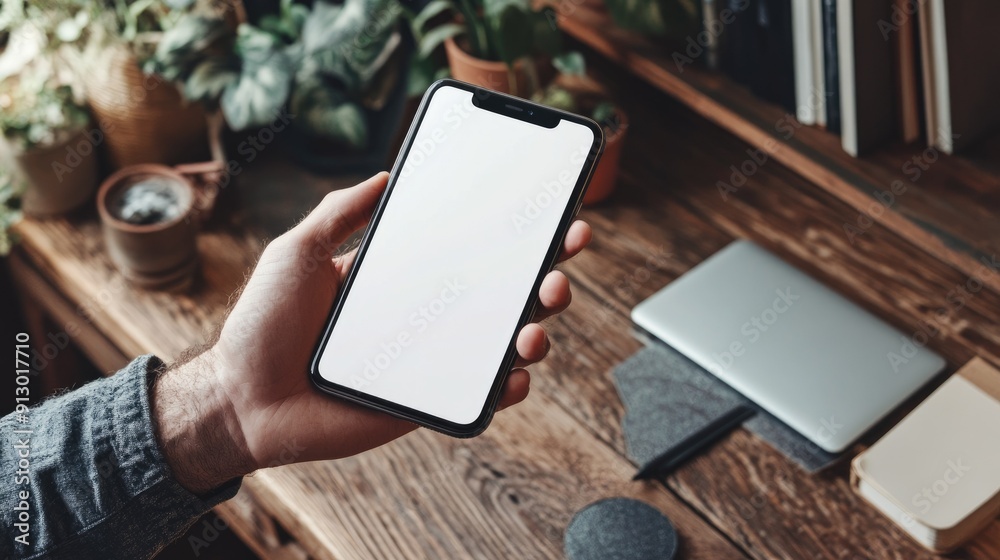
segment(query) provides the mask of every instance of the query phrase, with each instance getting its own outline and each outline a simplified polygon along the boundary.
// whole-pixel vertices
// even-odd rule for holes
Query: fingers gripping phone
[[[390,175],[388,186],[377,206],[314,354],[309,376],[324,391],[460,438],[481,433],[491,421],[505,378],[516,358],[515,340],[519,331],[531,318],[542,279],[553,267],[604,143],[602,129],[592,120],[452,80],[435,82],[425,94]]]

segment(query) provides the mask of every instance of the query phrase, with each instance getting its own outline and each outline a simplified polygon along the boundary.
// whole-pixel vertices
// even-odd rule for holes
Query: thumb
[[[319,205],[301,222],[288,232],[290,237],[296,238],[311,252],[320,247],[328,254],[332,254],[351,234],[360,229],[368,222],[381,195],[387,185],[388,173],[380,172],[369,179],[353,187],[332,192],[326,195]]]

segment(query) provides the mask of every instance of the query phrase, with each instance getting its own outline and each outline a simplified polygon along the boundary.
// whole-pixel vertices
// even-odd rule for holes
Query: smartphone
[[[585,189],[604,146],[601,126],[586,118],[453,80],[440,80],[426,92],[341,289],[311,361],[310,378],[323,391],[457,437],[472,437],[485,429],[493,416],[505,379],[516,358],[515,340],[519,331],[531,319],[542,279],[554,266],[567,231],[581,205]]]

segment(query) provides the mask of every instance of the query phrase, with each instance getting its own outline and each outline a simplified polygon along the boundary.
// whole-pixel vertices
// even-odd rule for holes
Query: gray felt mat
[[[625,408],[623,428],[630,458],[639,466],[664,453],[689,435],[737,406],[745,404],[758,408],[744,397],[674,349],[659,343],[654,343],[633,355],[614,370],[614,379]],[[768,413],[758,409],[758,413],[743,425],[809,472],[816,472],[836,462],[842,456],[823,450]]]
[[[669,560],[675,557],[678,547],[677,533],[671,522],[656,509],[643,502],[626,498],[610,498],[593,503],[579,511],[570,522],[565,535],[565,553],[568,560]]]

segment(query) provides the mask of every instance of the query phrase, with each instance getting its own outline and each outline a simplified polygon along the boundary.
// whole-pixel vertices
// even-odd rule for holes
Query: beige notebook
[[[951,550],[976,534],[1000,514],[1000,372],[977,357],[964,366],[867,451],[856,457],[852,464],[852,484],[857,492],[924,546],[936,552]]]

